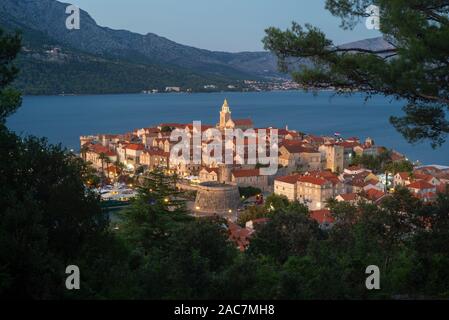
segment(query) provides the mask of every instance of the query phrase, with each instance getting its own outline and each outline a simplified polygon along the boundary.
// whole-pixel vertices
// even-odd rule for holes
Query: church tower
[[[228,121],[231,120],[231,112],[228,104],[227,99],[225,99],[220,112],[220,120],[219,127],[222,129],[226,128]]]

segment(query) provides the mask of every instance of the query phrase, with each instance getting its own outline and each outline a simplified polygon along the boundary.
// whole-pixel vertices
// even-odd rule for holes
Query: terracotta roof
[[[423,181],[415,181],[408,185],[407,188],[420,189],[420,190],[427,189],[432,189],[436,187],[427,182]]]
[[[126,149],[135,150],[135,151],[144,150],[145,148],[146,147],[142,144],[128,144],[126,147]]]
[[[299,153],[303,152],[305,148],[301,145],[294,145],[287,144],[280,146],[283,147],[290,153]]]
[[[322,143],[324,142],[324,138],[322,137],[311,135],[309,135],[305,138],[308,140],[312,142],[318,143]]]
[[[381,199],[381,198],[385,196],[385,193],[380,191],[376,189],[368,189],[370,190],[366,191],[367,198],[370,200],[377,201]]]
[[[378,184],[379,182],[379,180],[371,179],[367,181],[366,180],[366,185],[374,185],[374,186]]]
[[[304,141],[300,140],[290,140],[286,139],[284,140],[280,143],[281,147],[283,145],[297,145],[302,146],[304,143]]]
[[[345,148],[351,148],[351,149],[355,147],[360,145],[359,143],[355,142],[344,141],[339,143],[338,144],[338,145],[343,146]]]
[[[232,171],[232,175],[236,178],[242,177],[246,177],[259,176],[260,174],[260,170],[258,169],[237,169],[239,170],[234,170]]]
[[[297,175],[284,176],[278,177],[274,180],[279,181],[284,183],[293,184],[297,183],[301,176],[302,175],[297,174]]]
[[[330,182],[335,185],[336,184],[340,182],[338,176],[330,171],[326,170],[322,171],[313,171],[309,172],[309,175],[314,177],[321,178]]]
[[[299,182],[310,183],[316,185],[320,185],[320,186],[324,185],[329,182],[328,181],[322,178],[310,176],[303,176],[298,179]]]
[[[355,201],[357,198],[357,194],[355,193],[350,193],[346,194],[340,194],[339,196],[345,201]]]
[[[250,119],[234,119],[232,120],[236,126],[251,126],[253,125],[253,121]]]
[[[282,143],[281,147],[283,147],[290,153],[319,153],[315,149],[307,147],[304,147],[300,141],[295,141],[295,143],[289,143],[286,141],[283,142],[285,143]]]
[[[335,218],[333,217],[331,212],[327,209],[323,209],[321,210],[315,210],[310,212],[310,218],[316,221],[320,224],[327,223],[333,223],[335,222]]]
[[[433,176],[428,174],[424,174],[418,173],[415,172],[413,175],[416,180],[423,180],[427,182],[429,182],[433,179],[436,178],[434,179],[438,179]]]
[[[244,251],[249,244],[249,240],[253,232],[245,228],[242,228],[238,225],[232,222],[228,221],[228,228],[230,240],[231,240],[236,243],[236,244],[240,251]]]
[[[107,156],[109,157],[114,156],[117,154],[108,148],[100,144],[90,144],[89,146],[89,150],[94,153],[99,154],[103,153]]]

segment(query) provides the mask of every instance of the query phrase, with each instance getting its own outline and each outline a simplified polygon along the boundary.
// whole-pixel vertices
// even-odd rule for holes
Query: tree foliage
[[[390,122],[412,143],[426,139],[430,140],[433,147],[443,144],[449,131],[449,123],[446,116],[449,105],[449,2],[444,0],[430,0],[426,1],[414,0],[327,0],[326,7],[333,15],[341,18],[343,28],[352,28],[362,19],[368,17],[366,10],[371,4],[380,8],[380,30],[389,46],[375,50],[335,45],[321,30],[308,24],[304,26],[294,23],[291,28],[284,31],[273,27],[267,29],[264,40],[265,48],[273,52],[280,60],[280,65],[284,71],[291,71],[295,80],[308,88],[321,88],[336,87],[340,93],[347,93],[354,90],[365,92],[368,98],[376,93],[405,101],[405,117],[391,117]],[[299,69],[295,67],[298,59],[302,65]],[[304,58],[310,62],[309,66],[302,63]]]
[[[4,125],[6,117],[14,112],[21,104],[20,94],[9,86],[18,72],[12,63],[20,48],[20,37],[16,35],[4,35],[0,30],[0,219],[0,297],[30,299],[80,298],[125,297],[128,293],[119,274],[126,275],[126,259],[127,255],[123,245],[108,231],[108,217],[101,209],[97,195],[85,187],[84,179],[88,172],[82,161],[59,146],[49,145],[46,140],[33,137],[19,137],[9,131]],[[77,265],[81,270],[82,289],[74,293],[65,289],[65,270],[68,265]],[[109,278],[118,278],[114,285],[110,285]]]

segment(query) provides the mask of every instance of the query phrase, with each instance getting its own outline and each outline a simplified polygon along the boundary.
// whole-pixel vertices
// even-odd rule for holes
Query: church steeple
[[[225,128],[227,123],[231,118],[231,112],[228,104],[227,99],[225,99],[220,112],[220,120],[219,127],[221,128]]]
[[[227,99],[225,99],[223,104],[222,106],[222,110],[223,112],[227,112],[230,113],[230,109],[228,104]]]

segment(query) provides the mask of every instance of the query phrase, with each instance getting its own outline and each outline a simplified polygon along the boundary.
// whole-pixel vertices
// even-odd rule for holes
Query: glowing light
[[[196,210],[200,210],[200,207],[198,206],[196,206]]]
[[[168,203],[170,201],[168,200],[170,199],[166,198],[165,197],[164,202]]]
[[[232,213],[232,210],[230,208],[228,212],[231,213]]]

